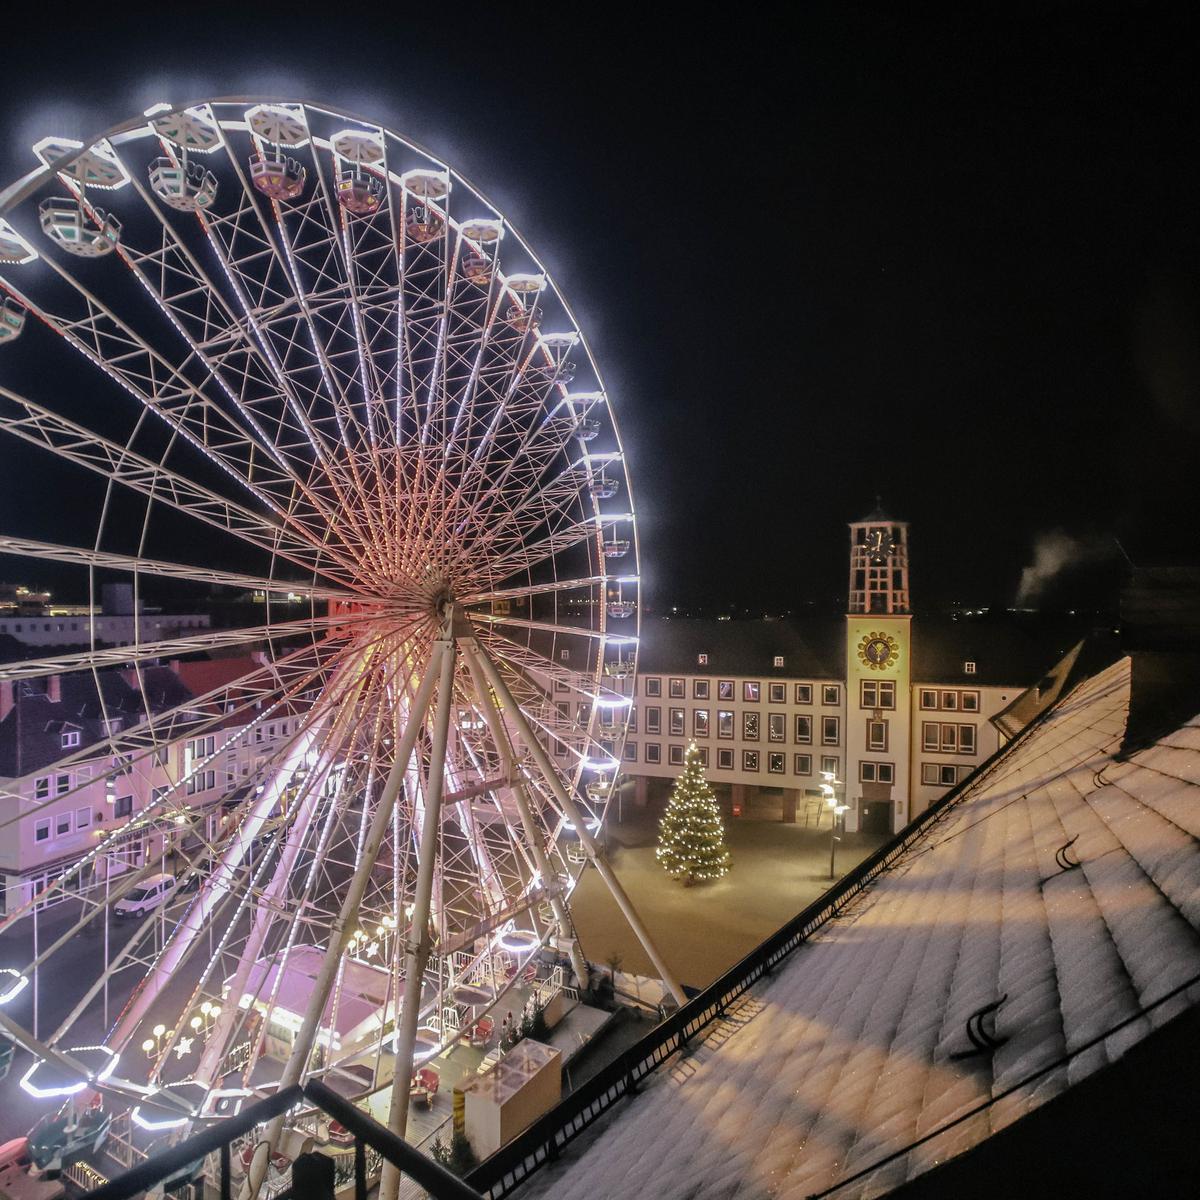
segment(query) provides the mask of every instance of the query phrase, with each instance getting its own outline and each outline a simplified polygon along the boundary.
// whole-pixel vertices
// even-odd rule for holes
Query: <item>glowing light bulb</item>
[[[162,1024],[158,1024],[152,1028],[152,1032],[155,1038],[160,1038],[166,1033],[166,1027]]]

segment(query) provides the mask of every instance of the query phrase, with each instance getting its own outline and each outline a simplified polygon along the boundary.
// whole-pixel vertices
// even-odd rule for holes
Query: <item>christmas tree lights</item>
[[[660,839],[656,854],[657,860],[669,873],[689,886],[698,881],[717,879],[726,874],[731,867],[731,857],[725,842],[723,823],[711,787],[705,777],[697,746],[691,742],[686,751],[683,772],[675,782],[669,802],[660,824]]]

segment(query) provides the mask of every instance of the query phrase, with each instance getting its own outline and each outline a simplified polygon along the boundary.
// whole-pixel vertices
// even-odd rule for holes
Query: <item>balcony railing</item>
[[[218,1165],[216,1182],[221,1200],[233,1200],[232,1144],[251,1135],[278,1116],[307,1101],[346,1128],[355,1138],[343,1157],[352,1160],[355,1200],[367,1200],[369,1176],[375,1174],[382,1159],[390,1162],[402,1175],[402,1195],[411,1194],[416,1187],[435,1200],[481,1200],[479,1194],[447,1169],[416,1150],[324,1084],[314,1080],[302,1086],[295,1085],[253,1105],[237,1115],[149,1159],[111,1181],[102,1183],[86,1193],[89,1200],[128,1200],[185,1171],[189,1165],[215,1154]],[[97,1174],[70,1177],[82,1186],[103,1178]],[[279,1192],[279,1200],[291,1197],[291,1187]]]

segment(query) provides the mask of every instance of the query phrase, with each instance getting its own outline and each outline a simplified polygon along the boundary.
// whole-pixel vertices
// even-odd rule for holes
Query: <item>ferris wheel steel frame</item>
[[[493,944],[523,918],[530,951],[557,932],[577,974],[587,974],[567,906],[579,874],[564,857],[564,830],[597,869],[675,1000],[684,996],[594,839],[618,769],[630,698],[607,679],[633,680],[640,622],[637,530],[623,449],[597,365],[570,307],[529,245],[471,183],[417,143],[355,115],[302,101],[232,97],[152,109],[81,146],[50,138],[34,147],[44,164],[0,194],[0,294],[39,337],[49,334],[135,403],[123,433],[106,432],[0,385],[0,430],[92,476],[104,494],[94,545],[74,547],[0,530],[0,553],[79,567],[94,597],[97,570],[131,575],[138,614],[142,576],[239,589],[263,597],[265,623],[143,641],[137,615],[133,645],[91,649],[0,666],[0,682],[90,670],[107,720],[100,670],[129,666],[144,697],[146,671],[165,657],[255,645],[267,648],[260,666],[179,705],[61,759],[59,768],[111,755],[111,763],[63,794],[127,774],[145,782],[181,733],[213,743],[125,827],[105,832],[88,853],[0,920],[0,933],[72,888],[82,915],[26,968],[33,973],[154,870],[154,858],[113,877],[106,867],[104,899],[84,892],[83,877],[138,830],[194,845],[180,856],[199,883],[171,928],[153,911],[45,1042],[0,1011],[0,1027],[39,1059],[84,1073],[95,1090],[182,1106],[164,1077],[192,1000],[227,989],[231,999],[210,1024],[193,1078],[212,1091],[229,1075],[229,1047],[265,1003],[241,1078],[249,1086],[291,953],[315,937],[321,960],[278,1083],[284,1087],[310,1072],[329,1007],[329,1060],[344,971],[364,903],[393,914],[387,989],[373,1061],[392,1043],[391,1128],[402,1134],[437,936],[436,1018],[443,1020],[446,980],[489,976],[493,1007],[515,980],[498,981]],[[152,1054],[148,1080],[90,1077],[62,1044],[115,970],[146,970],[105,1040],[120,1051],[138,1034],[177,971],[196,975],[178,1024]],[[273,715],[295,714],[296,728],[258,762],[215,836],[186,784],[224,761]],[[150,552],[164,511],[270,563],[268,572],[178,562]],[[112,548],[118,503],[144,504],[123,547]],[[583,352],[590,389],[572,392],[574,349]],[[265,1142],[247,1174],[255,1194],[268,1166]],[[274,619],[277,604],[306,603],[304,619]],[[501,238],[518,261],[518,271],[501,270]],[[560,334],[540,329],[551,308],[566,325]],[[255,863],[253,848],[267,829],[274,840]],[[61,800],[58,794],[20,813],[23,820]],[[391,890],[376,875],[388,849]],[[608,567],[632,549],[633,570]],[[38,195],[41,233],[26,212]],[[32,772],[7,789],[24,797]],[[385,1169],[385,1200],[397,1182]]]

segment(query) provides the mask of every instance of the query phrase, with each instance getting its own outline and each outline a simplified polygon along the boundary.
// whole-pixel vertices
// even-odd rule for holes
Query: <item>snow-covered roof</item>
[[[821,1193],[984,1104],[981,1111],[833,1193],[837,1200],[879,1195],[977,1143],[1102,1067],[1200,997],[1200,984],[1139,1016],[1151,1004],[1200,972],[1200,717],[1124,761],[1118,756],[1129,710],[1131,668],[1127,657],[1076,687],[981,778],[947,814],[837,920],[829,923],[685,1059],[656,1073],[638,1095],[531,1181],[521,1195],[567,1200],[653,1196],[658,1200],[745,1200],[765,1196],[794,1200]],[[967,1021],[1002,1000],[981,1024],[999,1046],[973,1056]]]

